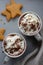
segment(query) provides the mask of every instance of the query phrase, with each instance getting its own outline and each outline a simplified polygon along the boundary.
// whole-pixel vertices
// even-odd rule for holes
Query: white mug
[[[2,47],[4,52],[7,56],[4,58],[4,62],[8,62],[10,58],[17,58],[23,55],[26,50],[27,45],[26,42],[25,38],[21,35],[17,33],[11,33],[6,36],[5,37],[2,43]],[[16,34],[20,36],[21,36],[25,43],[25,49],[24,50],[20,55],[14,56],[9,55],[4,49],[4,41],[8,35],[12,35],[10,34]]]
[[[34,13],[36,12],[29,11],[24,13],[19,17],[18,22],[18,27],[19,29],[22,33],[23,34],[27,36],[33,36],[39,41],[43,40],[42,39],[39,33],[41,29],[42,27],[42,21],[38,14]],[[37,30],[31,34],[26,35],[20,28],[19,25],[20,20],[22,16],[26,14],[27,13],[31,13],[37,16],[38,17],[40,21],[39,20],[40,24],[40,29],[38,30]]]

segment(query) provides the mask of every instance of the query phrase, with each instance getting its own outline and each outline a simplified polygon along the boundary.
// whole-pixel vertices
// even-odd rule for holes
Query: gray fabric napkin
[[[31,54],[30,55],[29,54],[23,60],[21,60],[15,63],[14,63],[14,65],[43,65],[43,42],[39,51],[38,54],[35,57],[33,57],[29,60],[29,56],[31,56]],[[35,53],[38,50],[36,49],[36,51],[32,52],[32,55],[33,55],[33,53]],[[28,58],[28,59],[27,58]],[[27,59],[27,60],[26,60]]]
[[[26,61],[27,62],[23,65],[43,65],[43,45],[42,45],[40,50],[38,54],[37,54],[35,58],[34,58],[29,61],[30,60]]]

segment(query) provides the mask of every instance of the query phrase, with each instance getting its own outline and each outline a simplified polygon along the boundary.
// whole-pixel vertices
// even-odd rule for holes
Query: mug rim
[[[26,12],[22,14],[21,15],[18,20],[18,27],[22,34],[26,35],[27,36],[33,36],[39,33],[42,27],[42,21],[40,17],[37,13],[32,11],[27,11],[29,12]],[[21,17],[27,13],[31,13],[37,16],[38,16],[39,20],[40,18],[40,22],[41,26],[40,24],[40,29],[36,31],[31,34],[32,33],[28,34],[24,33],[22,30],[21,28],[20,30],[19,24]]]
[[[19,35],[24,39],[25,43],[25,48],[22,53],[16,56],[12,56],[7,53],[4,49],[4,45],[3,47],[4,43],[3,45],[4,41],[3,39],[2,46],[3,50],[5,54],[9,57],[13,58],[17,58],[23,55],[26,50],[27,46],[25,38],[20,34],[18,33],[8,33],[10,34],[6,35],[4,39],[9,35],[14,34],[18,34]]]

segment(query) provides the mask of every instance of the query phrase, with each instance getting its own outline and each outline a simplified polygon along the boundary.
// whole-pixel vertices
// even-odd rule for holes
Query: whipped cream
[[[36,15],[33,14],[28,14],[24,16],[25,21],[27,19],[29,20],[27,22],[30,22],[30,23],[34,21],[37,22],[37,20],[39,20]],[[26,22],[26,21],[25,22]]]
[[[38,30],[40,24],[38,23],[40,23],[39,18],[35,15],[31,13],[27,13],[26,16],[25,14],[23,18],[21,18],[21,22],[20,27],[23,33],[24,32],[27,34],[32,33],[37,30]]]
[[[6,39],[7,46],[5,47],[7,48],[11,47],[11,45],[15,43],[16,39],[20,39],[20,37],[16,35],[14,36],[8,36]]]
[[[16,35],[13,36],[9,35],[6,37],[5,42],[6,44],[5,49],[8,54],[13,55],[17,55],[22,53],[25,47],[25,42],[22,38],[22,37],[16,34]]]

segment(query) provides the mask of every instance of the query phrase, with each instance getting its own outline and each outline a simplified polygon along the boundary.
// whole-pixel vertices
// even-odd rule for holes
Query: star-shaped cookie
[[[0,28],[0,40],[1,42],[4,38],[5,29],[4,28]]]
[[[6,8],[1,14],[5,16],[6,16],[6,17],[8,21],[12,18],[16,18],[14,17],[21,15],[21,10],[19,10],[23,7],[22,6],[21,4],[15,4],[17,3],[13,1],[15,0],[10,0],[10,4],[8,4],[7,3]]]
[[[15,0],[11,0],[11,4],[6,6],[6,9],[11,13],[11,17],[14,18],[19,15],[21,15],[21,11],[19,10],[23,7],[22,6],[21,4],[17,4],[13,1]]]

